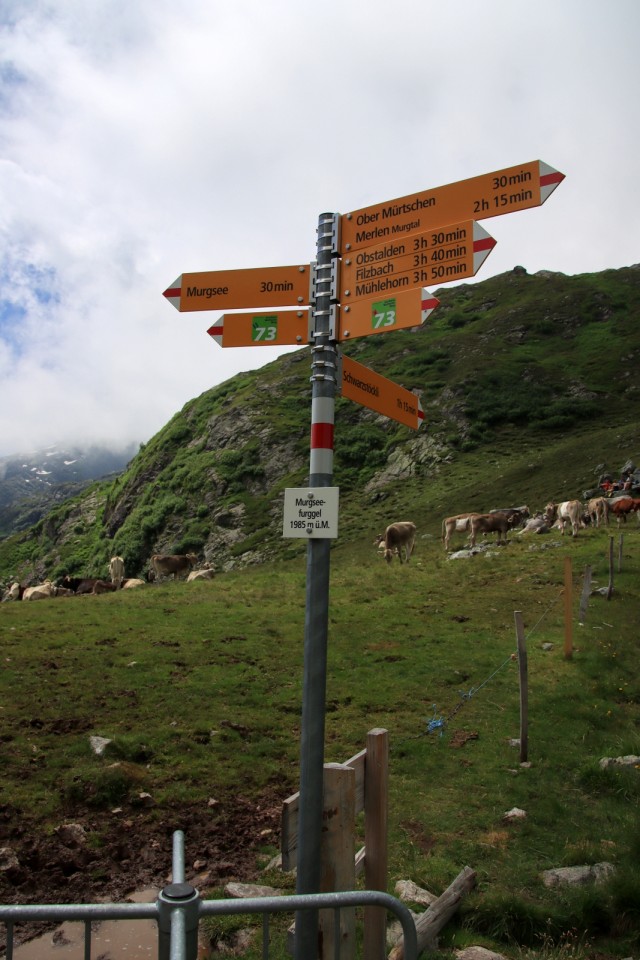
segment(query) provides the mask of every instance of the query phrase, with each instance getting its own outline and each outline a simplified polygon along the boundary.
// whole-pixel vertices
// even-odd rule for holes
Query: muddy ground
[[[161,888],[171,881],[173,834],[177,829],[185,833],[185,879],[194,884],[202,895],[232,880],[243,882],[255,881],[259,877],[261,848],[278,847],[282,801],[287,794],[278,789],[255,800],[232,797],[204,806],[170,809],[128,807],[105,813],[79,808],[46,836],[42,834],[41,827],[9,804],[0,804],[0,904],[90,903],[123,901],[134,891],[149,887]],[[16,944],[45,931],[44,924],[22,924],[16,928]],[[0,952],[5,947],[5,930],[3,924],[0,928]]]

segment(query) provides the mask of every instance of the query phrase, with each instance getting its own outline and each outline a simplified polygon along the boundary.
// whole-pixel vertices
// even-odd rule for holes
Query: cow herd
[[[624,495],[611,499],[600,497],[591,498],[585,506],[579,499],[557,503],[549,502],[543,511],[532,517],[527,506],[494,509],[487,513],[468,512],[444,518],[442,522],[442,540],[445,552],[449,552],[453,535],[458,533],[467,534],[470,546],[475,548],[478,535],[497,534],[497,544],[506,544],[508,531],[519,528],[519,533],[544,533],[557,526],[564,536],[566,526],[570,526],[573,537],[577,537],[579,530],[590,524],[595,527],[608,524],[613,516],[619,524],[626,521],[629,514],[636,513],[640,522],[640,498]],[[126,578],[123,557],[113,556],[109,563],[109,579],[64,576],[57,584],[49,580],[28,587],[13,582],[6,591],[3,600],[29,600],[92,594],[96,595],[142,586],[147,582],[139,578]],[[206,563],[202,569],[194,569],[197,563],[197,556],[191,552],[186,554],[153,554],[149,561],[148,581],[159,581],[164,578],[194,580],[214,578],[214,572]],[[417,530],[413,521],[399,521],[390,524],[373,540],[389,564],[396,555],[401,563],[409,561],[414,549]]]
[[[86,595],[99,595],[125,589],[130,589],[145,585],[147,581],[139,578],[126,578],[123,557],[113,556],[109,563],[109,579],[65,575],[56,583],[50,580],[31,586],[22,585],[16,582],[12,583],[1,600],[33,600]],[[197,563],[197,556],[191,552],[185,555],[169,554],[155,554],[150,558],[149,565],[148,580],[152,582],[171,577],[175,580],[184,578],[188,581],[214,578],[214,570],[207,565],[200,569],[194,569]]]
[[[446,552],[450,552],[453,534],[467,534],[470,547],[475,547],[478,535],[497,534],[497,544],[506,544],[508,531],[519,528],[518,533],[545,533],[556,527],[564,536],[565,528],[570,527],[573,538],[578,536],[579,530],[591,525],[595,527],[608,524],[613,516],[619,524],[626,521],[629,514],[636,513],[640,522],[640,498],[629,496],[621,496],[610,500],[604,497],[594,497],[584,504],[579,499],[557,503],[549,502],[541,512],[532,517],[527,506],[494,509],[487,513],[468,512],[444,518],[442,522],[442,541]],[[396,555],[400,562],[409,561],[414,548],[416,536],[416,525],[409,521],[400,521],[387,526],[385,532],[377,536],[374,541],[389,564]]]

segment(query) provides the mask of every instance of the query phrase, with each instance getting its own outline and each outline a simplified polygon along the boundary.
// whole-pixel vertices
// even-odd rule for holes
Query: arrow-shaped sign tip
[[[545,202],[548,197],[565,178],[565,175],[542,161],[538,161],[539,165],[540,181],[540,200],[541,204]]]
[[[437,298],[432,295],[428,289],[424,288],[422,290],[421,307],[421,323],[424,323],[429,316],[436,308],[440,302]]]
[[[221,346],[223,345],[223,331],[224,327],[222,318],[207,329],[207,333]]]
[[[163,296],[170,302],[171,302],[176,309],[180,310],[181,286],[182,276],[179,276],[170,287],[169,287],[163,292]]]

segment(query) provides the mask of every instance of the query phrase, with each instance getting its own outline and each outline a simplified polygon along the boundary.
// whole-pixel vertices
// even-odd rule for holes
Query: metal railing
[[[390,895],[380,891],[356,891],[225,900],[202,900],[197,890],[184,881],[184,834],[177,830],[173,836],[173,882],[161,890],[155,903],[140,904],[128,903],[41,905],[0,905],[0,922],[5,924],[7,935],[6,960],[13,960],[15,924],[26,921],[59,922],[80,922],[84,924],[84,960],[91,960],[92,924],[99,921],[128,920],[155,920],[158,925],[158,960],[196,960],[198,949],[198,931],[200,918],[224,915],[262,914],[262,958],[268,960],[270,936],[269,915],[279,913],[292,913],[330,909],[336,912],[334,954],[336,960],[340,957],[340,911],[349,907],[366,906],[382,907],[396,916],[403,929],[405,960],[417,960],[416,930],[412,914],[404,904]]]

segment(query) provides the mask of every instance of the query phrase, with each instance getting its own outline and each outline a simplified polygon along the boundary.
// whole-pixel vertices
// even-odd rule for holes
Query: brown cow
[[[599,527],[601,521],[608,526],[609,519],[608,516],[609,506],[608,501],[603,497],[596,497],[589,500],[587,504],[587,512],[594,527]]]
[[[414,546],[416,534],[416,526],[413,522],[405,521],[389,524],[386,529],[384,535],[379,535],[377,541],[380,545],[384,543],[384,557],[387,562],[391,564],[394,553],[397,553],[400,563],[403,563],[402,554],[403,547],[406,560],[408,563]]]
[[[71,577],[67,575],[62,578],[60,584],[63,588],[71,590],[76,595],[84,595],[93,593],[94,586],[98,578],[89,578]]]
[[[150,560],[150,567],[154,574],[154,578],[173,575],[174,580],[180,576],[188,574],[191,569],[197,562],[197,556],[191,552],[185,555],[153,555]]]
[[[508,530],[513,526],[512,518],[503,513],[491,513],[489,514],[477,514],[472,516],[470,523],[471,536],[470,537],[470,544],[473,548],[476,543],[476,537],[478,533],[485,534],[495,532],[498,534],[497,543],[507,543],[506,535]]]
[[[93,594],[98,595],[110,592],[116,592],[119,588],[119,584],[114,582],[100,579],[95,581],[92,592]]]
[[[619,525],[621,520],[626,523],[628,513],[636,512],[640,522],[640,498],[625,497],[621,497],[609,502],[608,506],[610,512],[614,514]]]

